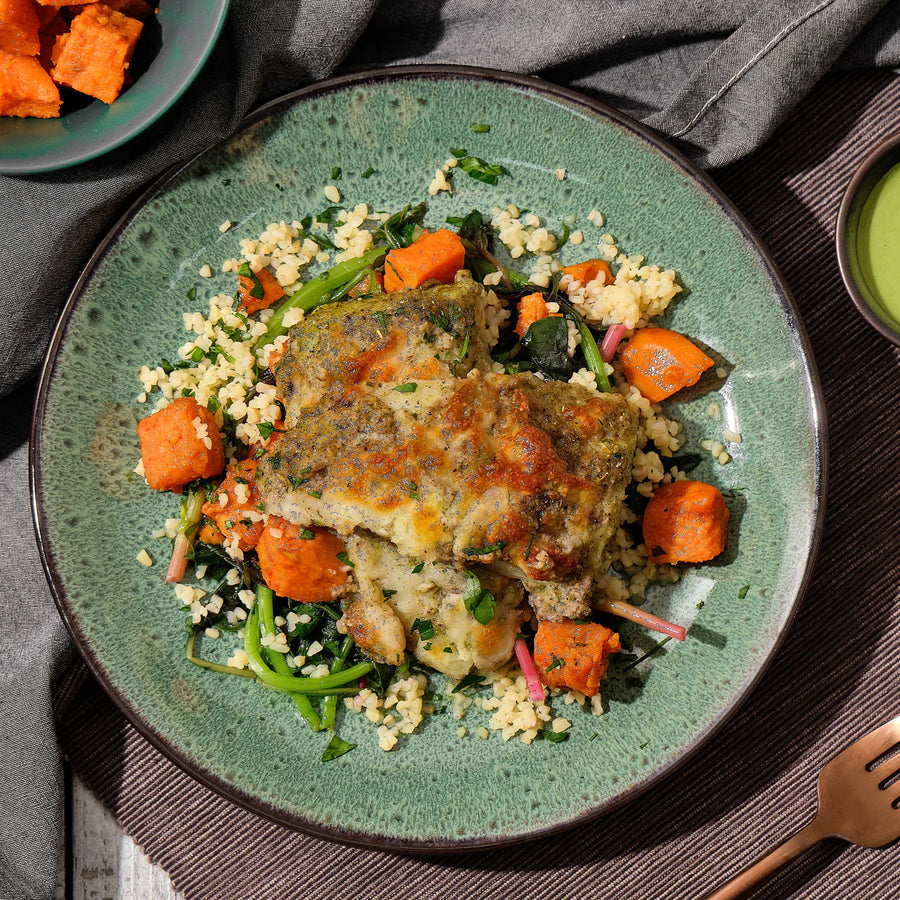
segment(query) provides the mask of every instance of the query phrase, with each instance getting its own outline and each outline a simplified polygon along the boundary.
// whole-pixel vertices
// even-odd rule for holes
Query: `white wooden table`
[[[52,900],[184,900],[184,895],[176,892],[164,871],[150,861],[126,834],[114,818],[67,767],[66,777],[69,794],[66,806],[66,851],[62,860],[57,890]]]

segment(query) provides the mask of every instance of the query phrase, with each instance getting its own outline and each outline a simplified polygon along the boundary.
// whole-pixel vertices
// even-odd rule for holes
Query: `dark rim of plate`
[[[827,437],[823,395],[809,340],[793,298],[774,261],[744,217],[701,169],[650,129],[602,103],[537,78],[477,67],[438,65],[376,69],[333,78],[290,93],[261,106],[242,122],[241,129],[298,102],[363,84],[402,80],[477,80],[504,84],[565,102],[641,138],[652,149],[701,186],[756,249],[779,290],[779,299],[803,365],[815,438],[815,482],[812,530],[802,580],[779,632],[764,654],[753,677],[725,710],[674,757],[620,795],[572,819],[511,836],[446,839],[403,839],[314,823],[287,812],[220,779],[170,743],[118,691],[79,628],[70,609],[64,585],[55,566],[42,506],[42,430],[57,353],[66,336],[67,324],[96,265],[131,219],[162,187],[206,152],[170,169],[146,188],[108,233],[82,271],[60,316],[40,375],[31,432],[29,470],[32,511],[41,560],[58,610],[89,668],[122,713],[157,749],[198,781],[237,804],[278,823],[319,837],[358,847],[397,851],[409,854],[452,853],[523,843],[582,825],[635,799],[690,759],[730,719],[759,682],[784,641],[810,581],[823,530],[827,471]]]
[[[860,192],[866,186],[871,190],[875,184],[866,185],[870,176],[893,157],[892,164],[900,163],[900,134],[896,134],[881,141],[867,153],[845,190],[839,210],[835,228],[835,241],[839,267],[844,284],[851,299],[859,312],[870,326],[895,345],[900,346],[900,331],[891,327],[873,310],[854,278],[851,262],[851,241],[856,239],[849,232],[851,213],[858,208],[857,203],[864,203],[868,193],[861,197]]]

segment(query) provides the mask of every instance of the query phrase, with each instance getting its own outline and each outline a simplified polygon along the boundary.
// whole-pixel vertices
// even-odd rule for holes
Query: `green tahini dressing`
[[[857,253],[860,270],[870,291],[883,310],[896,320],[900,322],[900,162],[891,168],[877,183],[864,203],[857,230]]]

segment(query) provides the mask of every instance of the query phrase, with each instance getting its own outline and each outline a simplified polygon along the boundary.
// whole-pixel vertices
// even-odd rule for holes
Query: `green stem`
[[[611,393],[611,386],[606,372],[605,365],[592,332],[585,322],[579,318],[577,325],[581,339],[581,346],[587,367],[595,376],[598,386],[602,392]]]
[[[332,292],[350,282],[355,283],[355,278],[366,269],[374,266],[386,252],[386,247],[372,249],[360,257],[339,263],[309,281],[283,302],[269,321],[267,333],[257,341],[254,347],[255,352],[288,331],[283,325],[284,315],[291,309],[299,309],[307,313],[328,301]]]
[[[194,647],[197,634],[195,633],[188,639],[187,646],[187,658],[194,664],[200,667],[206,668],[220,673],[229,674],[245,677],[256,678],[255,674],[251,671],[209,661],[194,655]]]
[[[259,612],[255,606],[245,625],[244,649],[248,656],[250,665],[258,679],[274,689],[287,693],[307,693],[311,691],[320,691],[345,685],[369,673],[375,666],[370,662],[360,663],[346,670],[318,678],[308,678],[282,675],[273,671],[264,661],[261,654],[259,627]]]
[[[322,725],[322,729],[332,729],[335,723],[338,695],[328,695],[323,702]],[[354,645],[353,637],[347,636],[342,643],[338,654],[333,661],[331,667],[331,673],[335,674],[341,671]]]
[[[275,634],[274,613],[273,603],[274,599],[273,590],[262,584],[257,584],[257,606],[260,611],[260,622],[262,634]],[[301,694],[294,694],[293,699],[301,716],[309,727],[314,731],[318,731],[322,729],[321,719],[308,697]],[[274,671],[278,674],[293,677],[293,671],[287,662],[284,655],[275,651],[269,651],[267,656]]]

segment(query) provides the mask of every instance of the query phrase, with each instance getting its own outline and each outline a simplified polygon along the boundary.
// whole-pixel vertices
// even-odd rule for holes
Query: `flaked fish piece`
[[[405,635],[404,646],[421,662],[456,679],[462,678],[472,670],[492,671],[510,659],[522,621],[522,585],[485,567],[474,564],[468,572],[440,563],[425,563],[402,556],[392,544],[374,537],[356,535],[347,540],[347,551],[360,592],[348,605],[341,626],[374,658],[380,661],[393,661],[398,651],[397,627]],[[496,604],[490,622],[480,624],[464,604],[467,585],[473,578],[491,594]],[[393,613],[393,621],[389,621],[384,612],[385,606]]]

